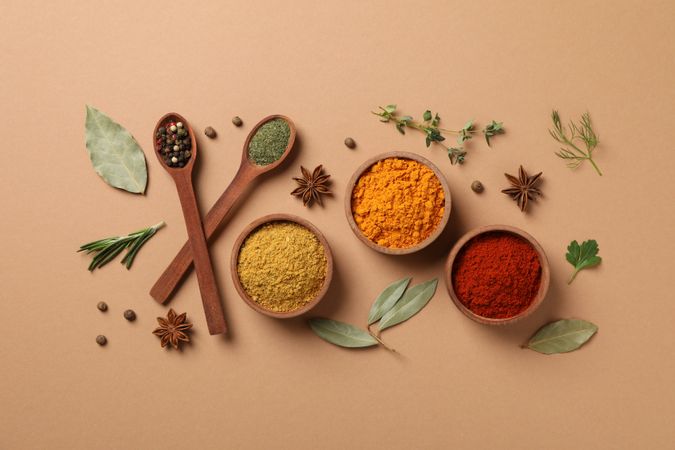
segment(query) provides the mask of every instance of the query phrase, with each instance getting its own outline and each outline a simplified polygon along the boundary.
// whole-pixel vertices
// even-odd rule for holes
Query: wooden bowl
[[[318,228],[308,221],[297,216],[279,213],[275,214],[266,215],[254,221],[244,228],[236,240],[232,250],[230,263],[232,278],[236,289],[240,296],[250,307],[258,312],[271,317],[283,319],[295,317],[303,314],[309,311],[321,301],[328,289],[333,276],[333,261],[331,249],[327,241]],[[241,247],[246,238],[254,231],[266,223],[282,221],[297,223],[312,232],[323,246],[327,263],[326,268],[326,274],[322,288],[320,290],[314,298],[302,307],[289,312],[277,312],[266,309],[261,306],[250,297],[242,285],[238,275],[238,259]]]
[[[463,235],[455,244],[451,250],[447,259],[444,270],[445,270],[444,277],[447,289],[450,296],[456,307],[469,318],[480,323],[490,325],[502,325],[513,323],[526,317],[533,313],[540,305],[545,297],[549,288],[550,280],[550,269],[547,257],[542,247],[532,236],[520,229],[506,225],[491,225],[477,228],[470,231]],[[477,236],[489,232],[501,232],[510,233],[523,239],[529,243],[536,251],[539,257],[541,268],[541,279],[538,292],[530,305],[524,310],[515,316],[506,318],[490,318],[478,315],[463,305],[455,293],[452,281],[452,272],[455,259],[464,246],[472,239]]]
[[[385,254],[398,255],[414,253],[428,246],[441,234],[448,222],[451,209],[451,200],[450,191],[446,179],[437,167],[429,160],[419,155],[408,152],[393,151],[378,155],[365,161],[354,173],[347,184],[345,199],[345,213],[350,227],[356,236],[365,244],[372,249]],[[445,197],[445,203],[444,214],[441,221],[431,235],[424,240],[414,246],[403,248],[391,248],[379,245],[371,240],[362,233],[355,221],[353,215],[351,201],[354,188],[360,177],[371,167],[378,162],[389,158],[396,158],[413,160],[423,164],[433,171],[440,183],[444,191]]]

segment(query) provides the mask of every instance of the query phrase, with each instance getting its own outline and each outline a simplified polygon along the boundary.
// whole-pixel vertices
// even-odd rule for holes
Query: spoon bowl
[[[296,128],[291,119],[282,115],[270,115],[258,122],[249,133],[244,143],[240,165],[235,177],[230,184],[207,214],[203,222],[204,232],[207,240],[211,239],[222,224],[226,223],[231,209],[253,181],[259,177],[279,167],[291,155],[296,139]],[[289,139],[286,147],[279,159],[267,165],[259,166],[249,159],[249,145],[253,137],[264,124],[274,119],[282,119],[287,123],[290,129]],[[150,294],[158,303],[166,303],[192,265],[193,257],[189,243],[187,241],[150,290]]]
[[[296,137],[296,128],[292,121],[288,117],[281,115],[271,115],[264,118],[256,124],[248,134],[243,146],[242,152],[241,167],[245,164],[251,167],[251,170],[254,170],[261,174],[271,171],[281,165],[288,156],[293,148]],[[280,119],[284,121],[289,125],[290,133],[288,143],[281,156],[275,161],[266,165],[259,165],[257,164],[249,158],[249,148],[251,141],[261,127],[270,121]]]
[[[172,112],[166,114],[160,118],[155,127],[153,135],[154,137],[154,148],[161,165],[173,176],[174,173],[187,172],[192,172],[194,165],[194,163],[198,155],[198,149],[194,132],[188,122],[179,114]],[[160,153],[161,148],[158,147],[157,136],[156,138],[159,128],[170,122],[181,122],[187,131],[191,141],[191,155],[184,167],[172,167],[166,164]]]

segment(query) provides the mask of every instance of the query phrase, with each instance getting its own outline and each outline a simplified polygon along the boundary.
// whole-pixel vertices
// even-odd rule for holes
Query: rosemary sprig
[[[125,249],[128,250],[121,262],[126,265],[127,270],[131,267],[134,259],[140,249],[157,231],[165,225],[163,221],[155,225],[123,236],[111,237],[91,242],[81,246],[77,252],[96,253],[88,268],[89,272],[102,267],[111,261]]]
[[[589,161],[600,176],[603,174],[593,159],[593,152],[599,142],[599,138],[593,129],[589,113],[587,112],[583,114],[578,124],[571,120],[566,128],[562,125],[559,114],[556,110],[552,110],[552,118],[554,129],[549,131],[550,135],[558,142],[566,146],[566,148],[561,147],[559,152],[554,153],[560,158],[567,161],[567,166],[572,169],[579,167],[585,160]],[[583,143],[586,148],[586,152],[578,147],[575,141]]]
[[[479,131],[475,129],[474,120],[469,120],[461,129],[457,130],[444,129],[439,127],[440,117],[438,113],[433,114],[430,110],[426,110],[423,115],[423,122],[417,122],[410,116],[397,116],[396,111],[397,105],[391,104],[384,107],[379,107],[380,112],[371,112],[379,117],[381,122],[394,122],[396,128],[401,134],[405,134],[405,128],[414,128],[426,134],[426,146],[430,147],[431,143],[436,143],[445,149],[452,164],[462,164],[465,160],[466,151],[461,145],[466,141],[471,139],[475,134],[480,133],[484,135],[487,145],[490,146],[490,138],[498,134],[505,133],[502,122],[491,121],[485,128]],[[445,139],[444,133],[456,136],[457,147],[453,146],[448,146],[442,143]]]

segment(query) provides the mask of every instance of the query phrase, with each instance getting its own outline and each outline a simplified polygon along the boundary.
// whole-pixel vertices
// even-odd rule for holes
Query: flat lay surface
[[[5,145],[0,232],[4,238],[0,270],[3,341],[0,347],[0,449],[191,448],[372,448],[667,449],[675,440],[673,256],[675,252],[675,83],[675,3],[670,1],[468,2],[203,2],[47,2],[9,0],[0,4],[0,114]],[[209,336],[195,273],[191,273],[165,306],[150,298],[149,290],[188,238],[174,183],[152,152],[156,120],[172,110],[186,117],[195,132],[200,153],[192,178],[203,217],[236,175],[247,134],[260,119],[276,113],[290,117],[298,130],[293,155],[248,188],[209,248],[229,332],[227,336]],[[355,236],[345,216],[344,193],[352,174],[365,160],[391,150],[416,153],[433,162],[446,178],[453,200],[447,228],[431,245],[411,255],[376,253]],[[308,315],[279,321],[256,312],[240,298],[230,275],[230,255],[237,236],[251,221],[274,212],[297,215],[317,226],[330,245],[333,257],[332,285],[323,299]],[[509,326],[488,326],[469,320],[451,301],[444,283],[444,264],[452,246],[468,230],[493,223],[514,226],[535,237],[551,263],[548,295],[536,312]],[[415,284],[438,277],[439,284],[429,305],[403,325],[386,330],[382,336],[397,353],[378,348],[355,350],[336,347],[317,337],[307,325],[308,317],[325,317],[365,327],[371,303],[386,286],[409,275]],[[144,151],[149,174],[144,196],[108,187],[92,168],[83,136],[87,104],[124,125]],[[425,148],[424,135],[412,129],[403,136],[370,112],[394,102],[402,114],[420,118],[426,109],[440,112],[442,127],[459,128],[472,117],[481,128],[493,119],[503,122],[505,133],[493,137],[489,148],[481,135],[466,143],[466,163],[452,166],[445,151],[436,145]],[[566,123],[588,111],[601,141],[593,156],[603,175],[587,163],[572,171],[554,154],[561,147],[548,133],[554,108]],[[92,272],[87,271],[91,258],[75,251],[84,243],[141,229],[161,221],[167,222],[137,255],[130,271],[116,260]],[[585,319],[598,326],[598,333],[580,350],[551,356],[520,348],[544,323],[567,318]],[[301,165],[311,171],[320,164],[330,177],[332,194],[307,207],[293,195]],[[162,347],[152,332],[171,307],[194,325],[181,351]],[[503,173],[516,174],[521,164],[530,176],[541,172],[541,196],[529,201],[526,214],[501,190],[511,187]],[[564,258],[570,241],[598,240],[602,264],[580,272],[568,286],[573,267]],[[470,188],[475,179],[485,187],[479,195]],[[209,125],[218,133],[213,140],[203,134]],[[96,345],[97,334],[108,338],[105,346]],[[348,136],[356,142],[352,150],[343,143]],[[122,316],[132,308],[135,321]]]

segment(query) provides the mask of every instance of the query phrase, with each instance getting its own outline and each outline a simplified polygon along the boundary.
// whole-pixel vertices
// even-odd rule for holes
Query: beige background
[[[3,139],[1,296],[0,448],[549,448],[673,448],[675,411],[673,342],[674,152],[675,3],[671,1],[343,2],[144,2],[36,2],[3,0],[0,10],[0,113]],[[312,335],[303,319],[279,322],[252,311],[237,296],[227,270],[235,235],[253,219],[271,212],[294,212],[323,229],[335,252],[336,274],[333,287],[315,313],[363,325],[371,302],[386,284],[412,273],[416,282],[441,276],[443,260],[458,235],[481,224],[504,223],[524,228],[538,239],[548,253],[553,274],[549,296],[538,313],[513,327],[493,329],[468,321],[452,304],[442,283],[426,310],[383,336],[402,356],[381,350],[351,351],[335,348]],[[175,188],[150,151],[153,123],[170,109],[183,113],[199,131],[210,124],[220,132],[217,140],[199,139],[201,164],[196,185],[204,210],[215,201],[234,175],[245,136],[256,121],[275,112],[295,119],[301,137],[296,160],[252,189],[211,251],[232,332],[230,340],[208,336],[194,275],[170,304],[195,322],[194,344],[182,353],[162,350],[151,332],[164,309],[146,294],[186,236]],[[447,233],[426,252],[406,257],[388,257],[369,250],[351,234],[342,209],[345,182],[364,159],[387,150],[415,151],[433,160],[447,177],[453,196],[453,210]],[[107,187],[92,170],[84,147],[84,104],[92,104],[125,125],[146,149],[150,180],[147,196],[136,196]],[[464,167],[452,167],[440,148],[425,149],[421,134],[398,135],[391,125],[380,124],[370,111],[391,101],[418,118],[427,107],[440,112],[447,127],[461,126],[467,119],[504,121],[508,134],[495,138],[492,150],[475,139]],[[572,173],[553,154],[557,147],[546,132],[554,106],[568,119],[589,109],[601,138],[596,160],[606,175],[599,178],[588,165]],[[169,224],[143,249],[129,273],[116,263],[90,275],[87,258],[74,252],[81,243],[159,222]],[[581,352],[547,357],[518,347],[547,320],[580,317],[599,324],[599,333]],[[322,208],[306,209],[289,194],[300,164],[310,167],[321,164],[333,175],[335,196]],[[525,216],[502,193],[505,171],[513,173],[522,162],[529,171],[544,171],[544,198]],[[604,263],[565,285],[571,268],[563,258],[568,241],[597,238]],[[487,191],[479,197],[468,189],[472,179],[484,181]],[[135,308],[139,320],[130,324],[121,317],[124,309]],[[93,340],[99,332],[108,336],[110,345],[100,349]],[[100,299],[109,302],[109,313],[102,314],[94,307]],[[359,146],[352,152],[341,143],[349,135]],[[239,114],[246,124],[239,130],[228,121]]]

